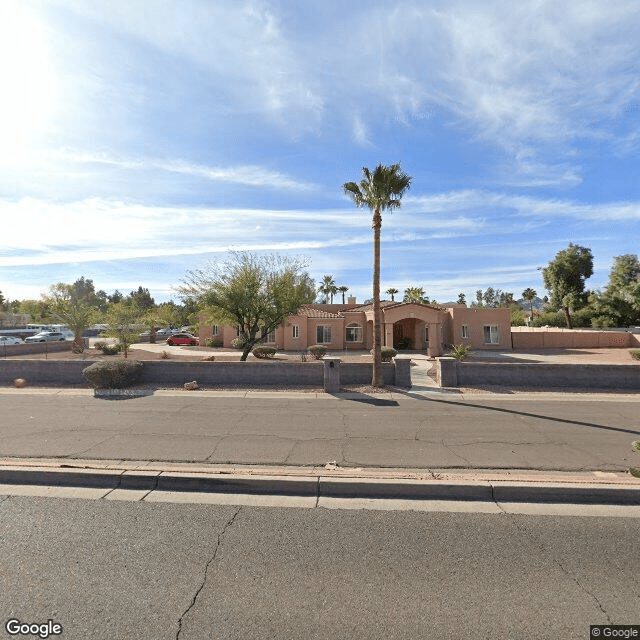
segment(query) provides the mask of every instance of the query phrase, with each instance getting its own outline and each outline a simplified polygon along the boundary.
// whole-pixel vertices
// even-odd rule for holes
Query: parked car
[[[24,342],[40,342],[59,341],[63,341],[66,339],[64,334],[60,332],[50,331],[42,331],[42,332],[26,338]]]
[[[19,338],[11,336],[0,336],[0,346],[3,345],[8,345],[23,344],[23,341]]]
[[[181,345],[179,344],[194,346],[199,344],[198,338],[189,333],[183,332],[185,333],[177,333],[166,339],[167,345]]]
[[[170,336],[175,334],[179,332],[177,329],[167,328],[163,329],[158,329],[156,333],[157,336]]]

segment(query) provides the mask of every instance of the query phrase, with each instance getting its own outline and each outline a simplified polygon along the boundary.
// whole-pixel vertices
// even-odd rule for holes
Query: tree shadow
[[[396,407],[400,405],[397,401],[374,397],[360,392],[341,392],[337,393],[328,393],[338,399],[364,403],[375,406]]]

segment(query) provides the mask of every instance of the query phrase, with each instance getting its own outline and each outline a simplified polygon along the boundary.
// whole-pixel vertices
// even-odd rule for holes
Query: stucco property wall
[[[76,385],[89,386],[88,381],[82,375],[82,370],[94,362],[93,360],[62,360],[58,361],[52,360],[0,360],[0,384],[11,384],[15,378],[24,378],[28,384],[57,386],[62,385]]]
[[[573,330],[558,328],[542,328],[512,327],[511,331],[513,347],[517,349],[583,348],[598,348],[631,347],[640,345],[640,334],[635,334],[619,331]]]
[[[291,363],[279,362],[209,362],[145,361],[142,376],[142,383],[166,384],[176,386],[195,380],[204,385],[243,385],[265,387],[280,385],[287,386],[307,386],[322,387],[324,383],[324,362]],[[24,378],[30,385],[72,385],[91,386],[81,372],[95,360],[67,360],[63,361],[45,360],[0,360],[0,384],[11,384],[15,378]],[[341,384],[370,384],[372,375],[372,363],[339,363]],[[411,385],[409,364],[406,360],[398,365],[398,385],[407,386]],[[396,384],[396,366],[392,363],[383,363],[383,380],[385,384]]]
[[[33,343],[27,343],[15,345],[4,345],[0,346],[0,357],[3,357],[15,355],[42,354],[66,351],[71,351],[73,346],[73,341],[66,341],[62,341],[43,343],[39,342]]]
[[[640,365],[612,365],[590,364],[581,365],[573,364],[511,363],[507,364],[459,362],[453,359],[446,358],[438,362],[438,378],[440,386],[450,386],[502,385],[528,387],[589,388],[640,390]]]

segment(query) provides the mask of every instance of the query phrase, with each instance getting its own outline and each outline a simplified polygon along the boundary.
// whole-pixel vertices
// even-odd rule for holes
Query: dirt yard
[[[600,349],[563,349],[495,351],[477,350],[471,352],[467,359],[471,362],[522,363],[544,362],[549,363],[582,364],[616,364],[639,365],[640,361],[631,357],[630,348],[604,348]],[[160,344],[146,345],[129,349],[128,358],[144,361],[163,359],[186,361],[200,361],[214,355],[216,362],[240,362],[241,352],[224,349],[204,347],[172,347]],[[70,351],[45,354],[35,354],[8,356],[13,359],[87,360],[98,360],[121,359],[123,355],[106,356],[99,350],[90,347],[81,354],[75,354]],[[365,350],[351,353],[337,352],[329,354],[338,357],[344,362],[371,362],[371,357]],[[287,354],[280,352],[272,360],[283,361],[300,362],[301,358],[300,354]],[[423,352],[406,352],[402,355],[412,356],[416,360],[427,360]],[[248,361],[262,361],[249,354]],[[313,357],[307,355],[307,362],[316,362]]]

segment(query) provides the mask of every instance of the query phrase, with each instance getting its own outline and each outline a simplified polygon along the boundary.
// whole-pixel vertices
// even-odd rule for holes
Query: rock
[[[190,391],[199,389],[199,386],[196,380],[191,382],[188,382],[183,384],[184,389]]]
[[[17,388],[22,388],[26,386],[26,380],[21,378],[18,378],[14,380],[14,386]]]
[[[213,355],[209,356],[207,356],[202,358],[201,360],[204,361],[215,361],[215,356]]]

